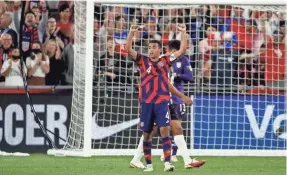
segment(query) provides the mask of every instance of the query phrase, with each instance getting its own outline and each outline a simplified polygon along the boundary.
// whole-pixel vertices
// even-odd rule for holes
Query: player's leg
[[[172,150],[171,151],[171,162],[176,162],[178,161],[176,156],[177,154],[178,147],[176,145],[173,138],[172,133],[171,133],[170,137]],[[160,138],[160,142],[162,142],[161,135],[160,136],[160,132],[158,129],[157,132]],[[164,153],[163,153],[160,158],[162,162],[163,160],[164,162]]]
[[[146,168],[144,164],[141,161],[143,154],[143,144],[144,136],[142,135],[138,144],[138,146],[135,153],[133,158],[130,163],[130,167],[133,168],[138,168],[142,169]],[[157,126],[154,126],[152,136],[154,136],[154,135],[157,130]]]
[[[175,143],[173,134],[172,133],[171,140],[172,146],[172,150],[171,161],[173,162],[177,162],[178,161],[176,156],[177,154],[178,147],[177,146]]]
[[[152,133],[154,122],[153,110],[153,106],[152,104],[142,103],[141,106],[140,125],[140,127],[143,132],[143,149],[144,155],[146,162],[146,167],[145,171],[153,171],[152,160],[151,147],[152,149]]]
[[[136,150],[133,158],[130,163],[130,167],[133,168],[138,168],[142,169],[146,168],[142,162],[141,163],[141,159],[143,155],[143,144],[144,136],[142,135],[138,144],[138,146]]]
[[[186,114],[185,105],[183,104],[173,104],[168,108],[170,109],[171,119],[171,129],[174,136],[174,139],[175,143],[179,149],[183,158],[184,162],[185,168],[199,167],[203,165],[206,162],[204,161],[198,161],[190,158],[188,152],[187,145],[185,139],[183,135],[183,129],[181,124],[181,120],[183,116],[184,118]]]
[[[164,171],[172,171],[176,168],[174,166],[170,164],[171,149],[170,130],[170,120],[168,107],[168,103],[163,103],[159,104],[154,104],[154,112],[156,116],[156,123],[159,128],[161,137],[162,139],[162,146],[164,154],[164,164],[165,166]]]

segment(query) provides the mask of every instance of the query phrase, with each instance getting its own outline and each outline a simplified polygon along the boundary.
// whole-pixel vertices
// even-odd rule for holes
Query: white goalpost
[[[149,40],[154,39],[161,41],[164,47],[169,40],[181,38],[172,28],[175,23],[183,22],[187,25],[189,40],[189,44],[186,55],[189,59],[193,68],[194,80],[185,84],[185,94],[191,96],[194,102],[193,106],[187,108],[187,117],[183,119],[183,125],[184,133],[191,156],[287,156],[287,109],[285,96],[287,80],[273,78],[282,73],[282,66],[280,61],[272,61],[272,67],[268,73],[271,58],[284,59],[284,51],[279,48],[273,49],[275,33],[282,33],[286,38],[282,39],[281,46],[287,37],[287,17],[285,0],[267,0],[263,1],[255,0],[219,0],[215,1],[205,0],[186,0],[176,1],[170,0],[144,1],[124,0],[111,0],[89,1],[75,1],[75,29],[73,90],[70,125],[65,145],[62,149],[49,149],[47,155],[88,156],[119,156],[133,155],[142,133],[138,128],[140,107],[138,100],[138,72],[137,67],[129,57],[124,48],[127,35],[131,24],[137,24],[143,29],[136,34],[134,41],[134,47],[137,52],[147,54]],[[220,50],[220,46],[212,45],[218,43],[232,43],[231,60],[223,62],[219,61],[227,52]],[[153,140],[153,155],[158,155],[162,153],[160,141],[156,136]],[[247,23],[257,30],[250,30],[246,28]],[[220,72],[224,75],[220,79]]]

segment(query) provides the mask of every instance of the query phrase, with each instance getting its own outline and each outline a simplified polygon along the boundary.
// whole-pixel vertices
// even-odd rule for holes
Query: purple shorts
[[[151,132],[153,129],[154,124],[156,124],[159,128],[162,127],[170,126],[170,122],[169,111],[168,103],[153,104],[151,103],[143,103],[141,104],[140,121],[140,129],[145,132]]]
[[[186,117],[186,109],[185,104],[170,104],[169,106],[170,116],[171,120],[181,120],[181,119]]]

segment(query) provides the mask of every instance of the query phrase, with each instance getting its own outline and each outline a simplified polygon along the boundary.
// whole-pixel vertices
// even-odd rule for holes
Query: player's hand
[[[138,31],[139,27],[140,26],[135,25],[131,25],[130,30],[130,31],[134,32]]]
[[[178,24],[177,26],[178,30],[182,32],[186,32],[186,25],[184,24]]]
[[[182,99],[185,104],[190,106],[191,105],[193,104],[193,101],[191,100],[192,99],[187,96],[184,96]]]

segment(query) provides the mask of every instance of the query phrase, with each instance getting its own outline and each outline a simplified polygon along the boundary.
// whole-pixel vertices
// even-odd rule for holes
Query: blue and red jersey
[[[138,65],[140,69],[141,81],[139,97],[140,101],[144,103],[150,103],[159,104],[163,102],[169,102],[170,100],[170,93],[168,84],[169,80],[168,76],[172,63],[170,57],[171,56],[162,56],[157,62],[153,62],[147,57],[143,55],[139,54],[138,53],[135,61],[137,65]]]

